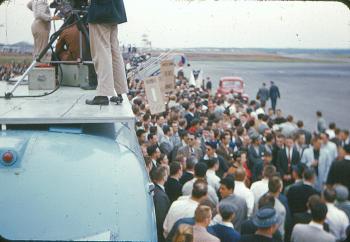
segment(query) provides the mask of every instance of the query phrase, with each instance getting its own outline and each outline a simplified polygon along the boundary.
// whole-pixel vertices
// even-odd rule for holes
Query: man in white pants
[[[119,50],[118,31],[118,25],[127,21],[123,0],[106,0],[102,1],[96,0],[92,0],[88,17],[90,36],[90,42],[92,59],[96,70],[98,80],[97,93],[95,97],[90,100],[86,100],[86,104],[91,105],[109,105],[109,96],[111,96],[110,101],[115,102],[118,104],[123,101],[121,94],[127,93],[128,90],[124,64],[122,56]]]

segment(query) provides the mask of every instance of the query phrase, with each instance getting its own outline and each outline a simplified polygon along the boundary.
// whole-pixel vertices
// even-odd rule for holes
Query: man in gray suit
[[[312,221],[308,224],[298,224],[294,227],[291,238],[291,242],[307,242],[311,241],[324,242],[335,242],[336,238],[331,234],[323,230],[323,225],[325,221],[328,210],[326,204],[320,201],[319,203],[314,204],[311,208]]]

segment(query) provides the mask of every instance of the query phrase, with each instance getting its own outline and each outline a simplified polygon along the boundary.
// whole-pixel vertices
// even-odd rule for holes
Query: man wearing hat
[[[277,231],[279,222],[278,215],[275,209],[273,208],[260,208],[253,219],[253,221],[254,225],[258,228],[254,235],[244,235],[242,236],[240,241],[243,242],[273,242],[273,234]]]
[[[343,159],[344,160],[334,161],[331,166],[328,175],[327,184],[332,185],[337,184],[341,184],[345,186],[350,190],[350,181],[349,177],[350,171],[350,146],[349,144],[344,146],[345,155]]]
[[[222,218],[222,222],[212,226],[208,227],[208,232],[219,238],[221,242],[238,242],[240,239],[240,234],[235,230],[231,221],[234,219],[237,208],[236,206],[230,203],[226,203],[219,204],[219,212]]]

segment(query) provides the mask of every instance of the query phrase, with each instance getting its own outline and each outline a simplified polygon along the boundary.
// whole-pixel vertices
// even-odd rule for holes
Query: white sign
[[[174,73],[175,69],[175,65],[173,61],[171,60],[163,60],[161,63],[160,69],[160,73],[161,89],[162,93],[170,92],[175,90],[175,77]]]
[[[148,103],[150,107],[151,114],[156,114],[164,112],[166,110],[165,105],[164,99],[163,98],[163,94],[161,91],[159,79],[158,77],[151,77],[144,80],[146,97],[147,97]]]

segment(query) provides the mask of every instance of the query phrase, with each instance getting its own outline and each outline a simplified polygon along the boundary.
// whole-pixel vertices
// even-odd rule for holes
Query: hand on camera
[[[56,16],[51,17],[51,20],[55,21],[56,20],[60,20],[61,18],[61,17],[56,15]]]

